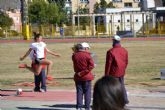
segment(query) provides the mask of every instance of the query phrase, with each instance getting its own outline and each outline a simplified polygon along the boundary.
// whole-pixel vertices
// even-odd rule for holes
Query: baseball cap
[[[121,40],[121,37],[117,35],[114,35],[113,38],[114,40],[119,41]]]
[[[85,42],[84,42],[80,44],[83,46],[81,47],[86,48],[90,48],[89,44]]]

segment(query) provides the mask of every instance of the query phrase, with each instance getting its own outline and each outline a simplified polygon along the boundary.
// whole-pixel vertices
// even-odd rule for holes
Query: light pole
[[[79,35],[79,0],[77,0],[77,11],[78,23],[78,37]]]
[[[24,37],[25,40],[29,40],[30,39],[29,28],[29,23],[28,10],[28,0],[21,0],[22,10],[21,8],[22,20],[22,33]]]

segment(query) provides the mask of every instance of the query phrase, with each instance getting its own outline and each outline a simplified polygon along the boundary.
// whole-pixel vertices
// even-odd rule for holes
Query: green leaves
[[[0,27],[3,28],[9,28],[13,23],[12,17],[11,19],[7,14],[4,13],[0,13]]]
[[[94,13],[100,13],[106,9],[107,8],[115,8],[115,5],[114,7],[112,2],[110,2],[107,4],[108,3],[104,0],[101,0],[100,3],[96,2],[96,4],[94,6]]]
[[[61,22],[66,16],[64,12],[65,11],[61,11],[60,8],[56,2],[52,2],[48,3],[42,0],[37,0],[33,2],[32,2],[29,7],[29,12],[30,22],[32,23],[36,23],[41,25],[46,24],[60,24]]]

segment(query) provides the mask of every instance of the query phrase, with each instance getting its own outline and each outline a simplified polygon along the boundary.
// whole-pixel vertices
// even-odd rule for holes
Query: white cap
[[[113,38],[114,40],[119,41],[121,40],[121,37],[117,35],[114,35]]]
[[[85,42],[84,42],[80,44],[83,46],[81,47],[86,48],[90,48],[89,44]]]

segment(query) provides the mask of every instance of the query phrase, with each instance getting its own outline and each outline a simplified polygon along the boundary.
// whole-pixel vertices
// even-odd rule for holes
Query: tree
[[[83,28],[84,30],[86,25],[88,25],[86,24],[90,22],[90,20],[88,16],[84,16],[80,17],[80,24],[83,25]],[[84,8],[80,8],[79,11],[80,14],[88,14],[89,13],[89,9],[86,7]]]
[[[29,7],[29,14],[30,22],[32,23],[36,23],[41,25],[44,24],[59,24],[60,26],[61,22],[63,22],[65,20],[66,16],[65,17],[65,12],[61,10],[60,9],[56,2],[53,2],[47,3],[43,0],[36,0],[32,2]]]
[[[29,15],[30,21],[31,23],[46,24],[48,21],[48,16],[47,18],[48,12],[47,14],[48,11],[47,10],[48,4],[43,0],[37,0],[33,2],[32,2],[29,7],[29,11],[28,9],[29,13]]]
[[[103,10],[107,8],[107,2],[105,0],[101,0],[100,3],[100,8]]]
[[[49,24],[55,24],[60,22],[59,11],[59,9],[57,5],[52,3],[50,3],[48,8],[47,13],[49,13],[47,17],[49,18],[49,22],[48,20]]]
[[[58,10],[58,16],[59,20],[58,18],[58,23],[61,27],[62,24],[67,22],[67,16],[65,8],[65,0],[49,0],[47,1],[51,4],[56,4],[57,5],[59,9]]]
[[[115,8],[115,7],[112,2],[109,2],[109,4],[107,4],[107,8]]]
[[[107,2],[105,0],[101,0],[100,3],[96,2],[96,4],[94,6],[94,13],[104,13],[106,8],[114,8],[113,4],[111,1],[108,5]],[[95,22],[99,25],[103,25],[105,20],[105,17],[103,16],[96,16],[95,18]],[[97,25],[96,28],[97,30]],[[105,30],[104,28],[103,30]]]
[[[0,26],[2,29],[9,28],[10,28],[11,25],[12,27],[13,22],[12,18],[10,18],[7,14],[0,12]]]
[[[49,3],[55,3],[60,7],[58,8],[63,9],[65,6],[65,0],[48,0]]]
[[[106,8],[115,8],[115,7],[112,2],[110,2],[107,4],[108,3],[104,0],[101,0],[100,3],[96,2],[94,6],[94,13],[103,13],[101,12],[105,11]]]
[[[97,1],[96,4],[94,6],[94,13],[99,13],[100,5]]]

